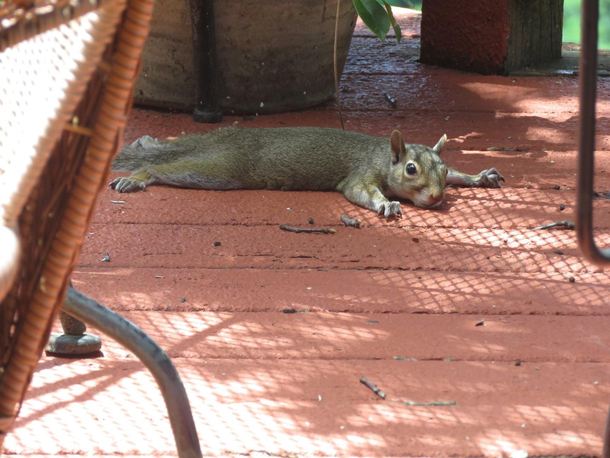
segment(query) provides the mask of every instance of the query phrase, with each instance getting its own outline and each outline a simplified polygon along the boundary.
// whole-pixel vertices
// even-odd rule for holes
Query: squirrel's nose
[[[440,191],[432,192],[430,195],[431,199],[435,201],[439,201],[445,198],[445,194],[444,190],[438,190]]]
[[[440,203],[444,198],[445,194],[444,190],[440,190],[438,191],[434,191],[429,194],[428,199],[429,205],[436,205]]]

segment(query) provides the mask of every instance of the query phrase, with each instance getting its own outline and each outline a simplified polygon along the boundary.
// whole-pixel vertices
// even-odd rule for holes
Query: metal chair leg
[[[158,384],[165,401],[176,444],[179,457],[184,458],[198,458],[202,456],[196,429],[187,395],[179,375],[167,354],[162,349],[159,345],[140,329],[132,323],[83,294],[70,287],[62,310],[78,319],[95,327],[134,353],[149,370]]]
[[[576,224],[578,243],[586,259],[600,266],[610,265],[610,249],[601,250],[595,243],[593,231],[593,202],[594,162],[596,123],[597,50],[598,40],[599,0],[583,0],[582,5],[581,40],[580,69],[580,107],[578,143],[579,149],[578,159],[577,218]]]
[[[610,458],[610,408],[609,408],[606,421],[604,437],[603,448],[601,458]]]

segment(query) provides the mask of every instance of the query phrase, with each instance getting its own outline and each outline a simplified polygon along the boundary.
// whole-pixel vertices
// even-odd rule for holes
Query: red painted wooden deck
[[[506,187],[496,190],[450,190],[444,207],[433,211],[407,206],[403,220],[388,222],[349,203],[339,194],[255,191],[211,192],[152,187],[141,193],[119,195],[109,189],[102,193],[74,280],[74,286],[134,321],[160,343],[172,357],[188,389],[204,455],[355,456],[507,456],[519,451],[532,455],[599,455],[610,393],[610,276],[582,260],[572,231],[532,231],[538,225],[575,217],[577,82],[576,77],[488,77],[425,66],[417,63],[418,15],[401,15],[405,42],[380,42],[359,27],[340,88],[348,129],[385,136],[398,127],[407,141],[433,145],[444,132],[450,139],[444,157],[448,164],[474,174],[493,165],[506,176]],[[175,448],[162,399],[151,377],[133,356],[105,337],[101,358],[72,360],[43,357],[14,430],[5,440],[6,454],[175,455]],[[145,134],[164,138],[217,128],[193,123],[188,115],[135,109],[124,135],[128,143]],[[254,119],[227,118],[222,125],[265,126],[340,126],[334,102],[315,109]],[[596,190],[610,191],[610,79],[599,81]],[[601,244],[610,245],[610,200],[596,200],[596,229]],[[310,216],[318,226],[336,227],[336,235],[303,235],[279,231],[278,224],[306,225]],[[339,218],[342,213],[363,219],[363,229],[343,228]],[[363,374],[388,394],[383,401],[358,381]],[[407,406],[405,402],[453,402],[450,406]],[[386,91],[398,100],[394,109],[383,96]],[[100,262],[107,250],[112,261]]]

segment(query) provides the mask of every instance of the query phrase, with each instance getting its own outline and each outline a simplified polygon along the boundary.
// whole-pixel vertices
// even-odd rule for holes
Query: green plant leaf
[[[366,26],[382,40],[384,40],[389,30],[390,22],[386,9],[376,0],[353,0],[353,3],[359,15]]]
[[[407,0],[385,0],[385,2],[393,7],[408,8],[414,8],[415,6],[411,1]]]
[[[400,42],[402,37],[401,36],[401,30],[400,26],[396,21],[393,15],[392,9],[391,7],[386,0],[382,0],[384,3],[384,7],[385,7],[391,24],[395,33],[396,39],[399,44]]]

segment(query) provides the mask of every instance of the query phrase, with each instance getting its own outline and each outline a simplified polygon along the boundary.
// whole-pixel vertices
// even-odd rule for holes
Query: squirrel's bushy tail
[[[169,159],[176,154],[176,148],[172,148],[171,143],[161,142],[149,136],[145,136],[133,142],[131,145],[125,145],[118,155],[115,158],[112,164],[112,169],[116,171],[134,172],[148,165],[156,165],[171,162]]]

